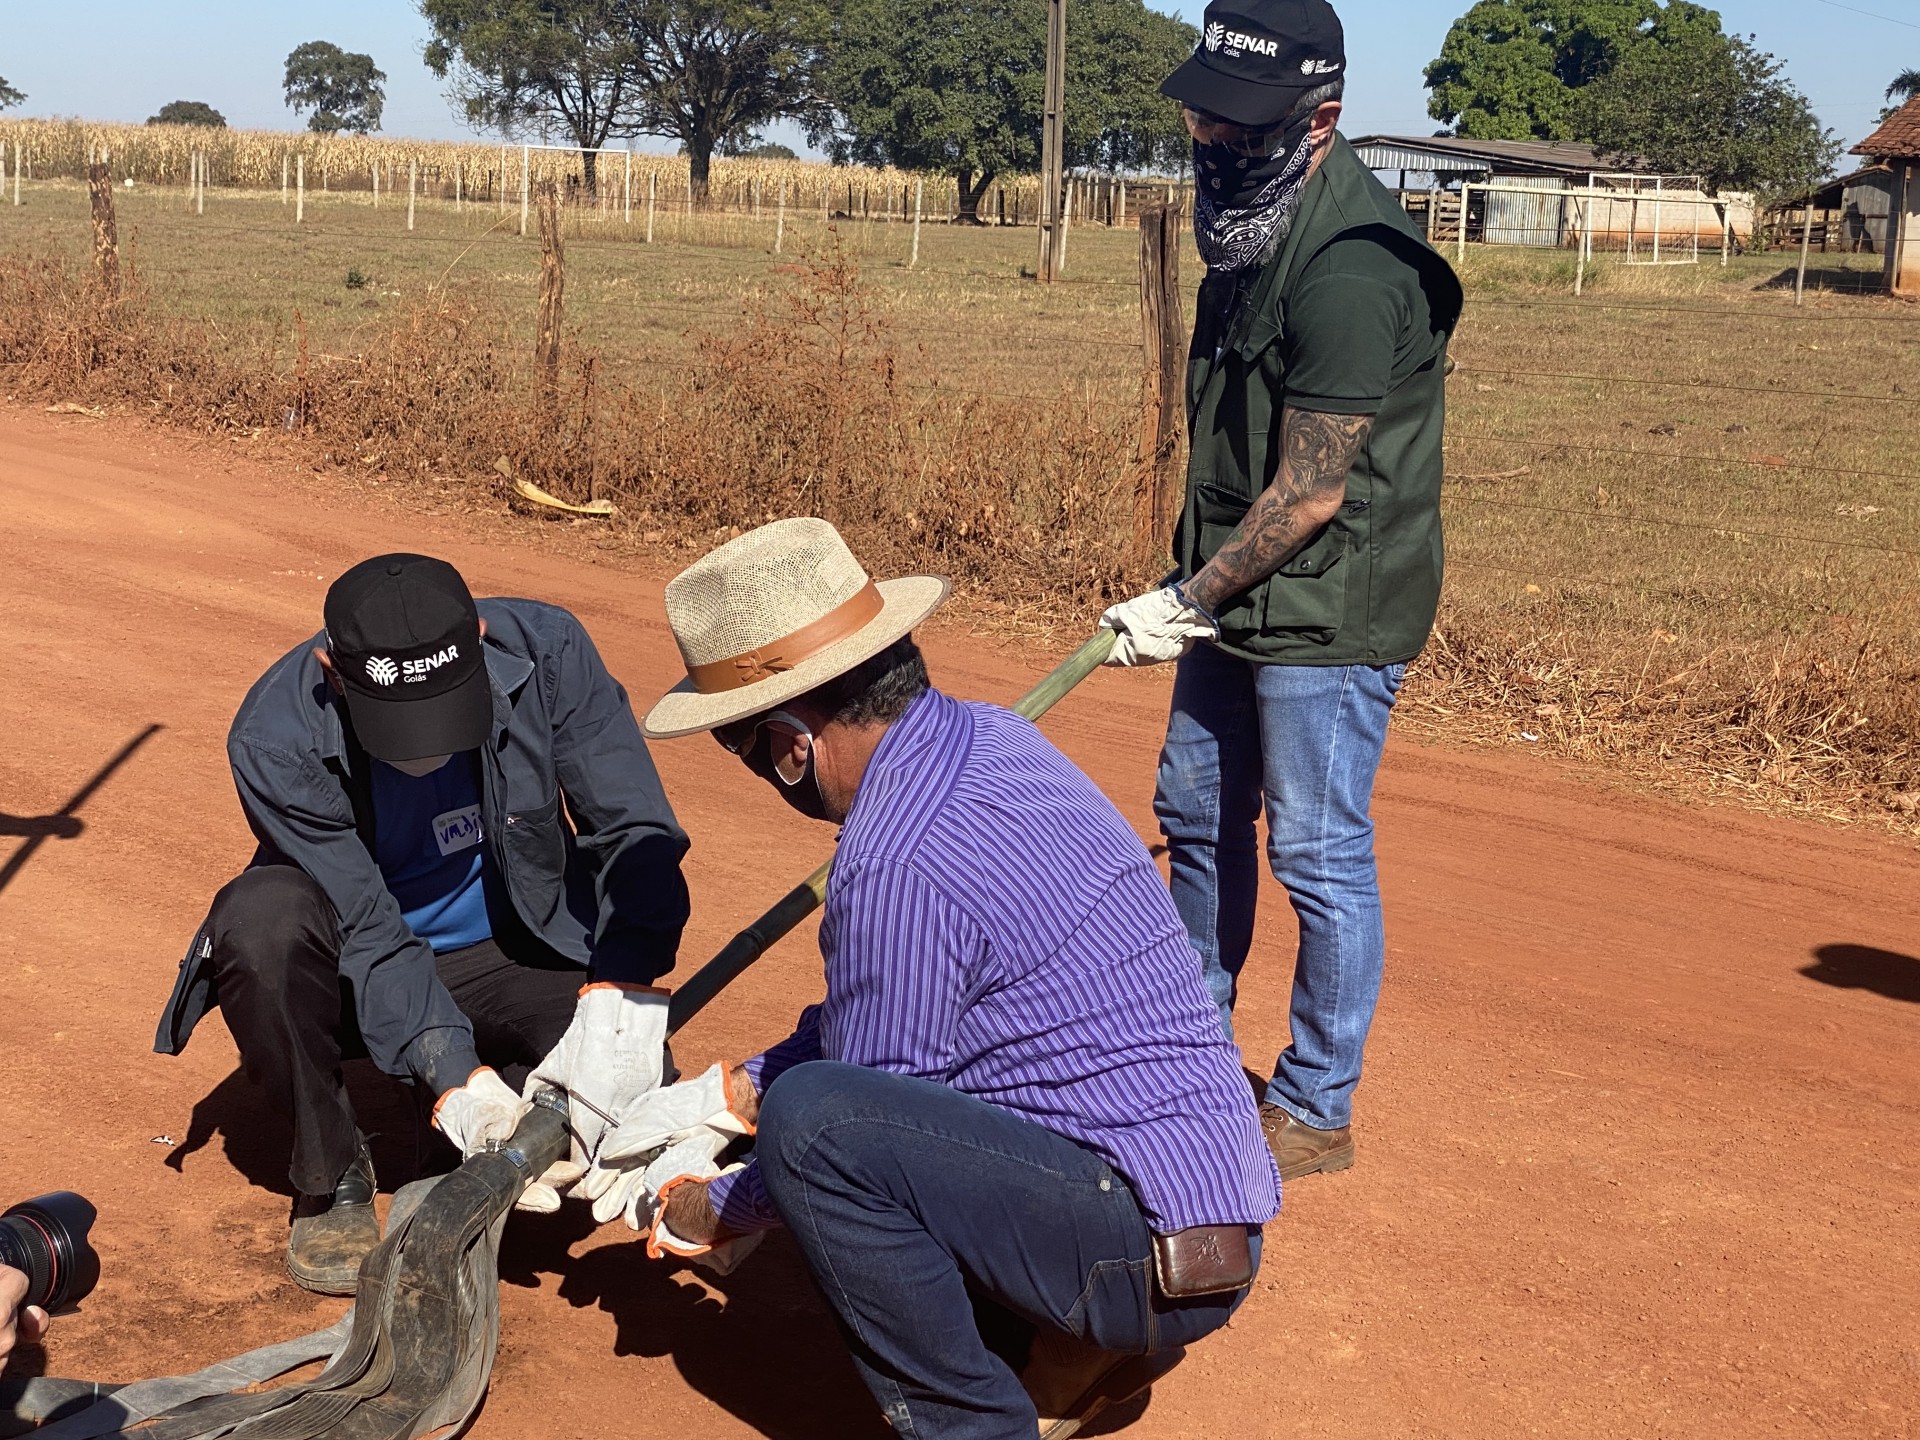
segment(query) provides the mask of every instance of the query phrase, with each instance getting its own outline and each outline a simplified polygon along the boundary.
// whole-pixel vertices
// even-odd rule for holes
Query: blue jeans
[[[919,1440],[1034,1440],[1037,1418],[1002,1336],[996,1354],[982,1334],[983,1316],[1036,1326],[1065,1332],[1105,1349],[1148,1354],[1190,1342],[1222,1326],[1247,1292],[1167,1302],[1153,1284],[1150,1230],[1128,1185],[1091,1151],[1014,1114],[940,1084],[856,1066],[817,1060],[783,1072],[764,1095],[755,1147],[767,1192],[802,1251],[871,1392],[897,1434]]]
[[[1229,1035],[1238,979],[1251,947],[1258,885],[1256,821],[1264,796],[1269,830],[1268,859],[1273,875],[1284,885],[1298,918],[1299,938],[1291,1005],[1291,1043],[1279,1057],[1264,1098],[1312,1128],[1346,1127],[1384,966],[1384,937],[1370,811],[1373,784],[1405,667],[1261,665],[1201,644],[1179,662],[1167,737],[1159,765],[1155,810],[1169,849],[1172,892]]]

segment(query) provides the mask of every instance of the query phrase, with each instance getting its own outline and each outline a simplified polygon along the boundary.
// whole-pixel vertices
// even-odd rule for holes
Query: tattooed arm
[[[1374,416],[1324,413],[1286,407],[1282,417],[1282,456],[1279,471],[1214,557],[1182,588],[1193,601],[1214,614],[1230,599],[1271,576],[1309,538],[1336,515],[1345,497],[1345,478],[1373,423]]]

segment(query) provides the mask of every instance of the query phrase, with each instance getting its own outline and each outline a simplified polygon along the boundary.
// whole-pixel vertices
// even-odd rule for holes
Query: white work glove
[[[462,1153],[467,1158],[486,1149],[489,1142],[506,1142],[532,1107],[531,1102],[516,1094],[490,1066],[475,1069],[463,1085],[441,1095],[434,1108],[432,1122]]]
[[[1114,647],[1103,665],[1128,667],[1156,664],[1179,659],[1201,640],[1218,641],[1220,627],[1211,615],[1190,600],[1178,584],[1170,584],[1108,608],[1101,617],[1100,626],[1117,632]]]
[[[529,1077],[524,1091],[529,1100],[541,1087],[563,1090],[569,1098],[570,1158],[557,1162],[523,1193],[517,1208],[547,1213],[559,1209],[561,1189],[582,1179],[594,1159],[604,1134],[612,1128],[607,1116],[620,1117],[643,1096],[661,1086],[668,1015],[668,994],[658,988],[597,981],[581,989],[573,1020],[559,1042]]]
[[[619,1126],[602,1137],[597,1156],[575,1193],[592,1200],[594,1218],[602,1224],[624,1214],[631,1229],[642,1230],[650,1224],[659,1189],[669,1178],[698,1169],[702,1157],[708,1173],[715,1173],[712,1160],[733,1138],[752,1133],[752,1127],[731,1111],[728,1093],[728,1067],[717,1063],[694,1079],[653,1091],[630,1107]]]
[[[663,1215],[669,1192],[682,1181],[711,1179],[745,1169],[739,1162],[721,1171],[709,1162],[703,1168],[679,1173],[663,1180],[655,1197],[655,1219],[647,1239],[647,1255],[655,1260],[667,1255],[690,1259],[722,1276],[729,1274],[762,1242],[765,1231],[757,1231],[727,1239],[712,1245],[701,1245],[681,1239],[670,1230]]]
[[[719,1174],[716,1158],[735,1137],[710,1126],[699,1124],[641,1167],[605,1172],[618,1176],[595,1202],[593,1212],[596,1220],[605,1223],[617,1217],[624,1219],[629,1228],[644,1234],[651,1231],[663,1192],[670,1183],[689,1177],[706,1178]]]

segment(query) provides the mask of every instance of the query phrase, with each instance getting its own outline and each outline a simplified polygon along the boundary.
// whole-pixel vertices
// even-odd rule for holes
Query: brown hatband
[[[885,601],[871,579],[862,590],[815,621],[767,645],[730,658],[689,667],[689,677],[699,694],[713,694],[736,690],[794,668],[858,632],[882,614]]]

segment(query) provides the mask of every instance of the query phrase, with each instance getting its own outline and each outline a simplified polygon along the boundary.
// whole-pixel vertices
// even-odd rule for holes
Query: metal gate
[[[1565,242],[1567,230],[1566,181],[1557,177],[1501,177],[1494,182],[1498,187],[1486,191],[1482,236],[1484,243],[1557,248]]]

